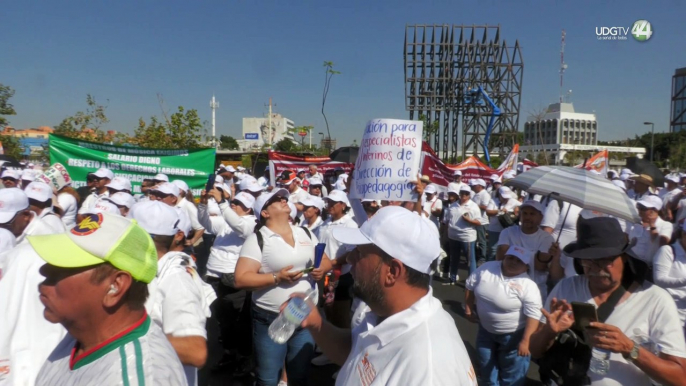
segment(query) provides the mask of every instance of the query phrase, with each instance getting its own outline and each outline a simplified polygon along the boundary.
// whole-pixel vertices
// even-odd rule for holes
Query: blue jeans
[[[502,385],[523,386],[526,381],[526,376],[530,362],[530,356],[523,357],[518,355],[518,346],[521,341],[524,330],[523,328],[510,334],[493,334],[485,330],[483,327],[479,326],[476,342],[477,358],[479,373],[479,385],[495,386]]]
[[[314,353],[314,340],[307,329],[297,328],[286,344],[278,344],[271,340],[268,334],[269,325],[277,318],[278,314],[260,308],[252,304],[253,318],[253,331],[256,367],[256,385],[261,386],[276,386],[280,379],[281,371],[285,364],[289,385],[307,385],[311,359]]]
[[[500,235],[501,232],[489,231],[488,232],[488,244],[487,261],[494,261],[496,257],[497,245]]]
[[[469,265],[469,275],[476,270],[475,247],[476,242],[464,242],[450,239],[449,242],[450,266],[449,272],[450,272],[450,281],[456,281],[458,266],[461,257],[463,254]]]

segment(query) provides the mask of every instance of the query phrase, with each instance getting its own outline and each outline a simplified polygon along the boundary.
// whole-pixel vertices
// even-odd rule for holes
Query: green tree
[[[429,142],[432,136],[438,133],[440,124],[438,120],[432,121],[434,122],[430,122],[427,116],[423,114],[419,114],[419,120],[423,122],[423,140]]]
[[[230,136],[222,135],[220,137],[220,147],[221,149],[232,150],[239,150],[239,145],[237,141],[234,137]]]
[[[109,122],[105,112],[106,106],[98,104],[94,97],[88,93],[86,100],[87,105],[86,112],[80,111],[73,115],[65,118],[62,121],[55,129],[55,134],[73,138],[79,138],[97,142],[110,142],[111,140],[101,128],[104,125]]]
[[[0,130],[5,128],[9,122],[5,116],[12,115],[16,115],[13,105],[9,103],[9,99],[13,97],[15,91],[11,88],[0,83]],[[20,160],[22,150],[18,138],[8,135],[2,135],[0,132],[0,142],[4,150],[4,154]]]
[[[325,61],[323,66],[325,67],[325,80],[323,94],[321,111],[324,118],[327,130],[327,136],[330,141],[331,138],[328,120],[324,112],[326,100],[329,91],[331,79],[335,74],[341,74],[339,71],[333,70],[334,63],[330,61]]]
[[[305,139],[314,128],[314,126],[296,126],[298,127],[291,128],[287,130],[288,132],[292,134],[294,138],[299,137],[299,133],[301,132],[305,132],[308,134],[305,136],[300,137],[301,143],[301,150],[305,151],[306,150]]]
[[[289,139],[288,138],[284,138],[274,144],[274,150],[284,152],[294,152],[298,150],[298,145],[293,142]]]
[[[165,123],[160,122],[155,116],[151,117],[150,123],[146,123],[143,119],[139,119],[139,125],[135,132],[131,142],[141,147],[156,148],[187,149],[204,147],[201,141],[204,127],[195,109],[186,110],[180,105],[177,112],[171,115],[170,119]]]

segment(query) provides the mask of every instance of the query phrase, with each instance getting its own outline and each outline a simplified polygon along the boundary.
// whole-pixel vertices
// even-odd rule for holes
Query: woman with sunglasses
[[[279,344],[272,341],[268,334],[268,328],[278,315],[282,304],[287,301],[292,294],[306,292],[312,285],[309,279],[318,282],[331,267],[328,256],[323,256],[320,267],[314,270],[314,249],[318,242],[317,237],[310,231],[291,224],[289,219],[291,210],[288,204],[288,192],[284,189],[278,189],[271,193],[262,195],[257,198],[253,207],[258,224],[255,228],[255,233],[247,238],[240,253],[235,273],[235,282],[237,288],[253,291],[252,305],[257,385],[275,386],[279,382],[283,365],[285,360],[289,384],[298,385],[307,383],[310,361],[314,352],[314,340],[307,330],[298,328],[285,344]]]

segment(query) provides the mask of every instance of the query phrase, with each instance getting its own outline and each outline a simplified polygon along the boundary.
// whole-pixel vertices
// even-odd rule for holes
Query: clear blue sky
[[[404,0],[342,1],[299,0],[289,1],[208,0],[204,1],[3,1],[0,17],[0,82],[16,89],[12,102],[18,114],[10,118],[10,125],[19,128],[58,124],[63,118],[85,108],[85,96],[89,93],[108,106],[109,128],[132,133],[139,119],[161,114],[156,94],[161,92],[170,111],[179,105],[198,109],[203,120],[211,120],[209,101],[214,92],[221,105],[217,113],[218,134],[240,136],[242,117],[264,116],[269,97],[273,98],[276,110],[301,125],[315,125],[315,132],[326,131],[320,111],[324,60],[333,61],[342,74],[333,78],[327,108],[332,134],[342,146],[361,136],[364,125],[371,117],[408,118],[404,103],[403,44],[405,24],[500,24],[503,37],[510,43],[520,40],[525,64],[520,125],[526,119],[526,112],[557,100],[560,38],[562,28],[567,30],[565,89],[573,89],[572,99],[578,112],[597,112],[601,140],[616,139],[647,131],[642,121],[655,121],[655,131],[668,131],[671,79],[675,68],[686,67],[686,6],[684,1],[610,0],[606,1],[458,0],[411,1]],[[636,19],[647,19],[653,26],[654,36],[644,44],[633,40],[610,42],[596,40],[595,26],[631,26]]]

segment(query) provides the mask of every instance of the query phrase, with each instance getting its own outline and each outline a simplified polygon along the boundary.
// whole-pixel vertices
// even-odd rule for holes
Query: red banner
[[[297,172],[301,170],[308,172],[309,165],[316,165],[319,172],[326,178],[334,175],[334,168],[341,167],[346,173],[350,173],[355,164],[333,161],[328,157],[317,157],[295,156],[273,151],[269,151],[268,155],[270,170],[270,180],[272,183],[276,180],[275,177],[280,175],[284,170],[291,170]]]

